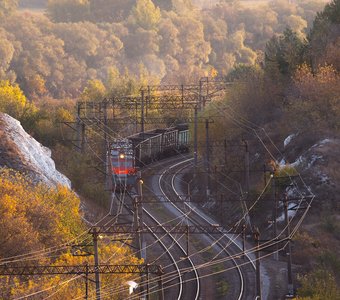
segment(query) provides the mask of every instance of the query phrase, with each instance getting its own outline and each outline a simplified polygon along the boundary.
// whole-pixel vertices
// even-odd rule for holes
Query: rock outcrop
[[[19,121],[4,113],[0,113],[0,167],[6,167],[26,173],[31,177],[34,182],[42,182],[50,186],[63,185],[71,189],[71,183],[68,178],[56,170],[54,161],[51,157],[51,150],[45,147],[38,142],[23,129]]]

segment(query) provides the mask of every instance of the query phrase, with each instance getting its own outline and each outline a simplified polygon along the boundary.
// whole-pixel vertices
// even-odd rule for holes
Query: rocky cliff
[[[71,183],[68,178],[56,170],[54,162],[51,157],[51,150],[43,146],[27,133],[21,126],[20,122],[6,114],[0,112],[0,167],[6,167],[27,173],[31,177],[34,182],[43,182],[51,187],[60,184],[71,188]]]

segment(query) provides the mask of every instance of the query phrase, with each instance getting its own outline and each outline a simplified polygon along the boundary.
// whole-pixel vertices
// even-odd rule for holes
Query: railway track
[[[214,248],[219,248],[220,256],[224,253],[224,256],[229,257],[234,266],[234,268],[237,272],[239,290],[233,292],[233,297],[229,294],[225,297],[228,299],[256,299],[255,282],[254,272],[255,270],[255,265],[251,256],[247,254],[244,256],[246,260],[242,260],[240,264],[233,256],[239,254],[242,250],[239,244],[235,241],[233,236],[221,233],[220,237],[206,233],[205,236],[209,238],[210,242],[215,245]],[[192,159],[188,159],[183,161],[174,163],[164,171],[162,173],[159,177],[159,184],[161,192],[165,195],[167,190],[175,195],[175,199],[180,199],[180,194],[177,190],[175,179],[178,175],[181,172],[191,164]],[[194,206],[185,202],[184,201],[181,209],[177,203],[170,202],[171,194],[168,197],[169,202],[180,214],[185,215],[185,207],[183,210],[183,205],[191,212],[187,219],[189,223],[196,226],[207,225],[205,224],[212,225],[217,224],[213,220],[201,212]],[[169,184],[165,184],[166,188],[162,183],[168,172],[173,172],[170,180],[171,184],[169,189]],[[234,274],[232,277],[235,279],[235,272],[230,272]],[[169,178],[164,181],[169,183]],[[235,285],[235,280],[232,281]]]
[[[205,290],[214,283],[214,279],[210,279],[212,270],[206,271],[209,267],[209,262],[198,259],[196,253],[187,253],[183,244],[183,239],[169,232],[163,226],[164,234],[154,233],[150,230],[149,238],[154,237],[152,241],[148,241],[147,249],[155,249],[153,255],[147,261],[156,264],[163,264],[165,273],[163,284],[166,299],[196,299],[223,299],[252,300],[256,299],[255,279],[254,270],[255,266],[251,255],[245,254],[245,261],[232,256],[239,256],[242,249],[233,236],[222,233],[218,236],[207,233],[200,235],[199,239],[207,246],[211,246],[218,255],[215,259],[222,261],[226,270],[223,274],[230,287],[230,291],[223,297],[212,296]],[[179,204],[170,202],[172,198],[178,199],[184,194],[177,190],[180,180],[178,178],[180,173],[191,165],[192,158],[183,159],[179,157],[156,163],[153,167],[160,171],[158,176],[148,177],[150,189],[156,195],[161,193],[166,201],[166,207],[159,203],[157,205],[158,209],[162,208],[161,214],[155,210],[155,205],[143,205],[143,222],[145,227],[149,228],[155,225],[161,227],[172,220],[185,217],[189,225],[201,226],[217,224],[211,218],[200,211],[195,205],[184,202]],[[149,294],[158,293],[158,286],[151,284]],[[156,257],[161,252],[162,260]],[[167,213],[167,217],[162,217],[162,213]],[[125,210],[129,206],[125,205]]]
[[[171,259],[171,264],[162,269],[166,272],[166,280],[162,283],[164,284],[163,289],[165,290],[176,287],[178,288],[178,292],[175,299],[188,299],[189,293],[184,286],[188,281],[190,285],[194,284],[194,292],[189,292],[194,294],[190,299],[198,300],[200,292],[200,284],[198,272],[191,258],[187,256],[187,252],[183,247],[171,233],[162,226],[162,223],[157,220],[147,209],[143,209],[143,211],[154,223],[160,227],[163,227],[164,233],[165,234],[161,236],[158,234],[153,233],[149,226],[145,222],[144,224],[150,231],[157,241],[168,254]],[[163,240],[168,240],[168,245],[170,242],[170,247],[166,246],[166,242]],[[170,269],[176,268],[176,274]],[[179,250],[182,256],[177,255]],[[177,279],[178,283],[173,282]],[[190,278],[187,277],[190,275]],[[170,253],[173,251],[174,253]]]
[[[143,251],[145,256],[146,251],[152,248],[156,248],[155,252],[161,252],[161,260],[159,257],[147,258],[147,263],[158,264],[163,263],[163,270],[165,274],[163,281],[163,290],[165,295],[165,299],[189,299],[198,300],[200,293],[200,286],[199,275],[191,258],[187,256],[187,252],[178,240],[178,236],[175,236],[164,227],[164,222],[159,221],[149,210],[143,207],[143,224],[148,230],[153,239]],[[126,217],[128,212],[131,216],[134,212],[129,204],[133,202],[133,195],[127,194],[122,197],[116,196],[117,206],[120,214]],[[145,290],[139,294],[135,294],[131,299],[136,299],[142,295],[148,288],[150,295],[159,293],[159,286],[155,284],[152,280],[150,286],[144,281],[141,288]],[[117,220],[109,219],[104,220],[104,225],[111,225],[118,222]],[[154,233],[150,227],[154,227],[163,228],[164,233]],[[122,222],[132,222],[130,217],[130,220],[126,219]],[[167,259],[163,258],[166,254]]]

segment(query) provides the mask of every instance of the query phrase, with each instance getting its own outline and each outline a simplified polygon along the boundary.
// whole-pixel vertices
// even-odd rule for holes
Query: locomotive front
[[[111,143],[110,156],[111,167],[112,181],[112,187],[113,191],[123,191],[131,189],[134,185],[136,181],[136,171],[134,153],[132,144],[130,140],[126,139],[116,139]]]

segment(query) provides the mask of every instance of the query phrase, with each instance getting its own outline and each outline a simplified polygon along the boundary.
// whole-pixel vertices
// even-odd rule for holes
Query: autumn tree
[[[171,18],[162,18],[161,23],[160,21],[158,33],[160,37],[159,42],[159,50],[160,54],[164,57],[169,56],[173,57],[173,58],[181,52],[182,48],[181,48],[179,39],[180,29],[176,27],[174,23],[172,22]]]
[[[192,3],[192,0],[172,0],[171,3],[172,1],[173,10],[178,14],[182,16],[186,16],[191,15],[194,10],[194,7]]]
[[[209,55],[209,63],[216,67],[220,74],[227,74],[228,72],[233,66],[236,59],[232,62],[224,58],[228,55],[227,51],[228,51],[227,47],[228,33],[228,26],[226,21],[222,19],[216,19],[212,16],[207,14],[202,21],[204,25],[204,35],[206,40],[210,42],[212,49],[211,53]]]
[[[14,12],[17,8],[18,4],[18,0],[1,0],[0,3],[0,20],[8,16]]]
[[[33,135],[40,142],[44,145],[48,147],[54,147],[58,144],[64,142],[63,129],[61,125],[62,122],[70,122],[74,121],[74,109],[75,105],[74,101],[69,99],[59,100],[54,100],[46,97],[35,101],[36,105],[38,108],[35,115],[30,118],[28,116],[23,125],[25,129]]]
[[[125,52],[128,58],[135,59],[137,60],[141,58],[146,55],[155,54],[159,52],[159,48],[158,43],[159,38],[157,34],[154,30],[146,30],[142,28],[137,28],[135,31],[130,33],[123,41],[125,48]]]
[[[89,80],[100,80],[104,83],[111,67],[118,68],[122,74],[126,67],[130,74],[137,75],[140,65],[144,66],[152,77],[158,76],[160,80],[181,82],[182,78],[187,82],[206,75],[212,67],[221,75],[226,75],[237,63],[253,64],[258,56],[259,50],[263,51],[266,41],[275,34],[281,33],[288,23],[300,38],[310,25],[308,21],[319,6],[314,3],[309,4],[304,1],[289,3],[284,0],[273,1],[260,7],[251,8],[232,1],[214,1],[212,6],[206,5],[204,1],[178,0],[167,1],[161,0],[60,0],[49,0],[47,17],[36,14],[24,13],[24,17],[7,16],[6,22],[1,22],[0,37],[0,78],[17,82],[29,98],[34,100],[48,96],[59,98],[79,96]],[[314,36],[311,56],[315,66],[324,62],[338,66],[337,51],[339,42],[336,38],[336,26],[329,26]],[[337,20],[330,11],[336,11],[336,6],[332,7],[322,19],[328,24],[332,20]],[[315,53],[318,45],[323,58]],[[0,3],[16,3],[7,0]],[[200,5],[205,10],[199,10]]]
[[[211,49],[210,43],[205,40],[204,35],[204,28],[202,22],[191,17],[170,14],[172,21],[175,25],[180,31],[178,35],[179,44],[182,50],[176,55],[176,59],[178,60],[180,64],[200,66],[208,62]]]
[[[139,76],[131,74],[126,68],[122,73],[116,68],[110,68],[108,75],[107,80],[105,84],[108,94],[114,96],[135,95],[139,95],[141,86],[147,86],[148,82],[147,75],[145,71],[145,67],[141,65],[140,66],[138,73]]]
[[[236,18],[235,22],[236,24],[230,24],[227,19],[228,24],[232,30],[240,30],[240,28],[232,28],[238,23],[243,24],[243,28],[246,32],[245,41],[248,46],[253,50],[258,49],[264,49],[266,43],[273,35],[277,31],[279,25],[278,14],[267,6],[262,7],[257,7],[240,9],[235,11],[236,16],[233,18]]]
[[[28,176],[9,169],[1,169],[0,174],[0,229],[0,237],[2,242],[0,246],[0,259],[9,261],[13,256],[22,255],[28,259],[30,264],[51,265],[81,265],[87,263],[94,265],[94,257],[74,257],[65,245],[76,241],[79,237],[83,243],[90,243],[85,235],[86,229],[82,222],[79,208],[81,200],[71,191],[65,187],[49,187],[42,183],[35,184]],[[11,285],[6,277],[0,277],[0,283],[3,288],[1,294],[4,299],[23,297],[32,293],[46,297],[56,297],[56,299],[67,299],[77,296],[82,296],[84,289],[84,278],[60,275],[52,276],[27,277],[19,276],[11,277]],[[119,243],[108,243],[103,241],[99,243],[99,256],[109,264],[141,264],[143,261],[136,258],[128,247],[124,247]],[[102,289],[114,286],[121,286],[134,276],[129,274],[123,275],[119,274],[115,276],[102,276]],[[122,299],[127,297],[127,290],[112,299]],[[89,285],[89,294],[95,294],[94,285]],[[66,284],[69,280],[73,284]]]
[[[30,8],[34,7],[35,8],[46,8],[48,1],[49,0],[19,0],[19,3],[20,7],[25,7]]]
[[[106,89],[103,83],[99,80],[91,80],[89,81],[88,81],[87,85],[83,91],[81,95],[81,99],[84,101],[102,101],[104,98],[106,93]]]
[[[305,35],[305,30],[307,27],[307,21],[302,18],[301,16],[295,15],[290,15],[285,18],[285,21],[287,25],[293,32],[295,32],[300,39],[304,39]]]
[[[294,15],[297,13],[298,7],[296,3],[294,3],[284,0],[277,0],[269,2],[269,5],[278,15],[281,20],[285,19],[287,16]],[[283,26],[287,26],[285,25],[283,24]]]
[[[298,298],[302,300],[321,300],[319,299],[327,300],[340,299],[340,293],[337,286],[335,278],[329,271],[323,269],[319,269],[303,276],[299,276],[300,281],[302,285],[298,290]]]
[[[27,103],[26,97],[25,96],[22,91],[18,85],[13,85],[8,81],[0,81],[0,111],[4,112],[12,116],[13,117],[18,119],[23,116]]]
[[[156,6],[160,7],[161,10],[165,10],[169,11],[173,9],[173,6],[172,1],[166,0],[153,0],[153,2]]]
[[[45,35],[43,28],[51,28],[52,23],[46,17],[39,17],[37,18],[27,18],[11,19],[6,22],[6,29],[11,33],[16,42],[12,44],[15,46],[16,55],[12,58],[11,65],[12,70],[17,74],[17,81],[28,96],[45,94],[44,87],[52,93],[62,86],[64,76],[61,72],[63,69],[64,52],[63,45],[63,41],[57,38],[53,34]],[[33,90],[35,86],[38,90]]]
[[[291,114],[292,122],[290,123],[295,124],[300,129],[317,126],[318,130],[330,128],[336,130],[340,128],[340,102],[338,96],[340,92],[340,74],[331,66],[321,66],[313,72],[311,68],[306,64],[302,64],[296,71],[293,78],[293,87],[289,98],[289,112]]]
[[[13,78],[14,73],[10,68],[10,64],[13,58],[15,53],[15,49],[13,43],[10,38],[10,35],[2,28],[0,28],[0,55],[1,59],[0,64],[0,80],[9,79],[8,77],[11,77],[9,73],[12,73],[12,80]]]
[[[231,35],[230,35],[228,43],[228,52],[231,52],[235,54],[238,59],[237,60],[238,62],[251,65],[252,64],[254,64],[257,56],[255,52],[250,48],[245,45],[245,38],[246,32],[242,29],[235,32]]]
[[[83,227],[80,219],[79,210],[79,199],[70,191],[64,187],[59,187],[54,189],[42,184],[34,185],[32,181],[29,177],[4,168],[1,172],[0,188],[1,192],[0,203],[1,217],[1,240],[3,241],[0,248],[0,256],[4,258],[21,254],[45,247],[50,247],[58,245],[78,235],[81,231]]]
[[[89,4],[90,20],[96,23],[103,22],[107,22],[111,23],[113,22],[118,23],[122,22],[127,18],[130,13],[132,8],[135,4],[136,0],[89,0]]]
[[[139,26],[145,29],[146,30],[155,29],[157,26],[160,20],[161,16],[160,9],[153,4],[152,0],[137,0],[136,6],[132,9],[132,13],[133,21],[134,22]]]
[[[54,21],[59,22],[73,22],[84,21],[88,17],[88,13],[89,5],[88,0],[49,0],[48,2],[47,9],[49,17]]]

